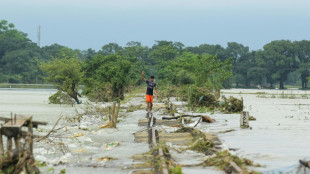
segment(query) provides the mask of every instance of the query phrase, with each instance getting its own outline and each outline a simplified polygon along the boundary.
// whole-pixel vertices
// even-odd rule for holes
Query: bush
[[[190,97],[189,104],[190,104],[194,107],[198,107],[202,106],[209,107],[217,107],[219,106],[218,102],[219,100],[219,96],[215,93],[204,87],[193,87],[190,93]]]
[[[58,92],[49,97],[49,102],[52,104],[73,104],[75,103],[73,99],[67,94],[59,90]]]

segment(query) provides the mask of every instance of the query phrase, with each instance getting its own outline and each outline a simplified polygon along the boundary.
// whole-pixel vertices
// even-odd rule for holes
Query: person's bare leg
[[[150,113],[152,111],[153,103],[150,103]]]
[[[150,102],[147,102],[147,111],[150,112]]]

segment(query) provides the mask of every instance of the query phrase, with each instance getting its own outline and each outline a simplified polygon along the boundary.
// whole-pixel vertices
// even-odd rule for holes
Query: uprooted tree
[[[80,104],[81,103],[79,99],[80,95],[78,91],[79,89],[79,85],[83,77],[84,72],[82,72],[81,67],[81,62],[77,57],[77,56],[72,55],[68,56],[64,55],[62,57],[58,58],[53,58],[51,61],[42,63],[40,65],[41,70],[47,75],[45,78],[47,81],[52,83],[57,87],[58,91],[58,92],[51,96],[49,98],[50,103],[57,104],[65,103],[69,103],[71,101],[70,100],[74,99],[76,103]]]

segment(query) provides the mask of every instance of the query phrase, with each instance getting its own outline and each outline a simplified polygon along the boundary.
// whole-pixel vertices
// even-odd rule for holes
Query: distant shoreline
[[[57,89],[55,88],[57,87],[52,84],[16,84],[4,83],[0,83],[0,88],[8,88],[6,89],[15,88],[25,88],[40,89]]]

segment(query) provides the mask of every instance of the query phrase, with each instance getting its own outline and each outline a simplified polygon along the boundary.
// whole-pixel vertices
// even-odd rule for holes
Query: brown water
[[[62,114],[67,115],[71,115],[75,114],[75,107],[70,106],[66,105],[52,105],[48,103],[48,97],[57,91],[53,89],[6,89],[0,88],[0,116],[5,117],[10,117],[10,113],[16,114],[20,114],[33,116],[34,120],[47,121],[52,124]]]
[[[265,166],[256,170],[268,173],[277,173],[290,171],[289,169],[297,166],[299,159],[310,159],[310,136],[307,135],[310,131],[310,99],[271,98],[271,96],[266,94],[294,94],[310,96],[309,92],[294,90],[254,90],[234,89],[223,91],[226,96],[244,97],[245,109],[258,120],[250,122],[251,129],[240,129],[239,124],[240,114],[226,114],[216,113],[212,115],[217,121],[212,124],[199,124],[198,128],[205,131],[215,132],[219,136],[223,143],[223,148],[235,148],[239,150],[231,153],[244,157],[249,158]],[[130,113],[120,112],[127,115],[119,124],[116,129],[104,129],[98,130],[97,127],[105,122],[98,118],[86,117],[79,126],[74,124],[69,126],[63,141],[67,145],[69,152],[63,154],[55,147],[44,142],[36,143],[34,151],[36,160],[48,162],[49,166],[40,169],[46,174],[49,168],[56,164],[65,163],[62,165],[55,166],[55,173],[59,173],[60,169],[66,168],[67,173],[129,173],[133,170],[129,167],[135,162],[130,158],[135,154],[140,154],[148,151],[150,147],[145,143],[135,143],[133,133],[142,129],[137,124],[139,119],[144,117],[145,111],[141,110]],[[41,127],[40,131],[35,131],[36,134],[46,134],[61,114],[69,116],[73,116],[82,110],[85,104],[71,106],[65,105],[54,105],[48,104],[48,97],[57,91],[53,90],[21,89],[0,89],[0,116],[4,116],[9,117],[11,112],[19,114],[32,115],[35,120],[48,121],[49,125],[45,127]],[[198,163],[205,157],[190,152],[184,156],[180,156],[179,161],[183,163]],[[184,168],[185,173],[222,173],[213,169],[204,169],[199,168]],[[120,145],[110,150],[104,148],[105,144],[118,140]],[[99,162],[95,159],[106,156],[115,158],[118,160],[107,162]],[[140,104],[144,102],[143,97],[136,97],[127,104]],[[257,92],[264,92],[268,98],[259,98]],[[218,132],[230,129],[235,129],[236,131],[224,134]],[[82,133],[83,136],[75,138],[69,137],[76,133]],[[90,128],[86,131],[77,128],[80,127]],[[191,157],[198,158],[193,161]],[[103,106],[103,104],[98,104],[98,106]],[[101,166],[95,168],[91,166]],[[212,113],[204,113],[209,115]]]

